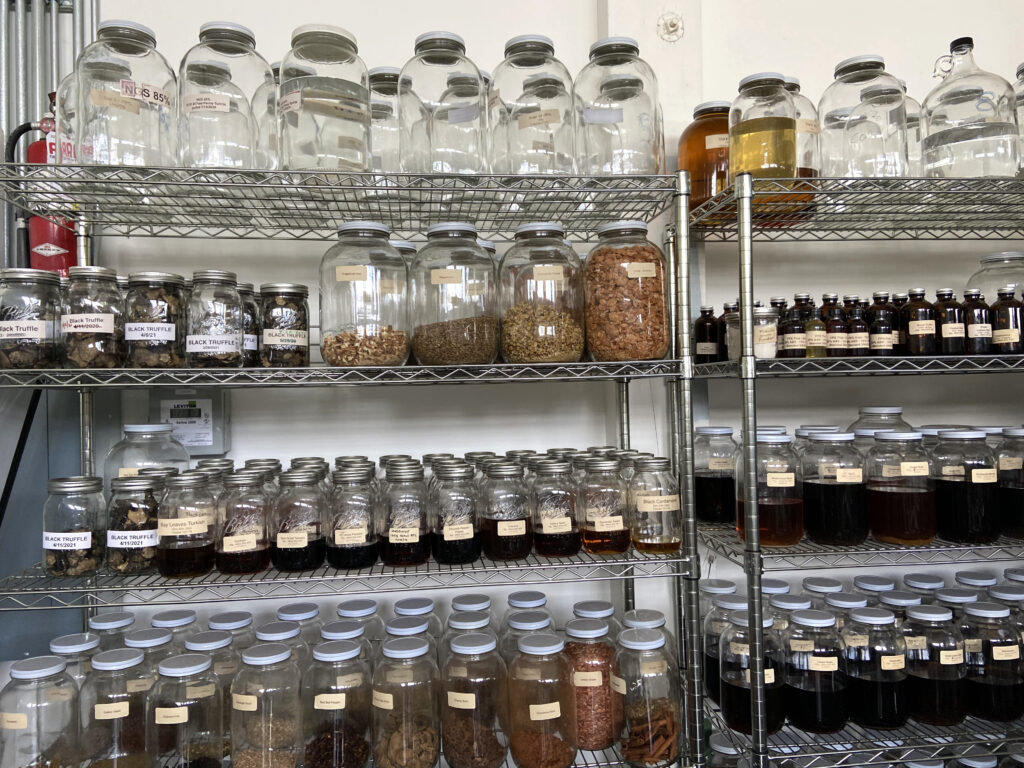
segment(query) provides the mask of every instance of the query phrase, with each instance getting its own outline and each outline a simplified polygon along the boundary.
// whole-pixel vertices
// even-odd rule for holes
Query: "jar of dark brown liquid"
[[[690,172],[690,207],[695,208],[725,189],[728,184],[729,158],[729,114],[731,103],[726,101],[710,101],[698,104],[693,113],[693,122],[684,129],[678,144],[678,168]]]
[[[795,727],[815,733],[830,733],[840,730],[846,723],[848,715],[846,662],[843,643],[837,630],[835,617],[826,611],[808,610],[791,613],[789,627],[783,634],[783,646],[786,656],[786,680],[784,694],[786,716]]]
[[[803,491],[805,526],[808,538],[816,544],[847,546],[861,544],[868,536],[867,490],[863,458],[854,445],[855,436],[852,432],[842,433],[813,433],[808,436],[809,445],[802,455]]]
[[[737,448],[731,427],[696,427],[696,437],[694,443],[694,473],[696,516],[702,522],[730,524],[734,522],[736,497],[735,480],[735,463]]]
[[[998,300],[991,305],[992,330],[991,351],[995,354],[1018,354],[1024,351],[1024,343],[1021,338],[1021,329],[1024,324],[1024,304],[1015,298],[1015,286],[1006,286],[998,290]]]
[[[955,725],[962,722],[967,712],[965,680],[966,673],[963,636],[954,623],[952,611],[944,606],[926,605],[907,607],[907,619],[901,628],[906,647],[910,717],[921,723],[936,725]]]
[[[577,491],[570,462],[562,461],[549,461],[538,464],[536,477],[531,487],[531,504],[533,511],[534,546],[537,554],[546,557],[567,557],[577,554],[581,546],[581,530],[576,508]]]
[[[782,358],[803,358],[806,354],[805,316],[808,312],[809,294],[794,294],[795,304],[781,316],[778,331],[778,347],[776,356]]]
[[[220,506],[223,518],[218,537],[216,560],[217,568],[221,573],[253,573],[266,569],[270,563],[270,553],[267,530],[268,510],[270,503],[263,489],[263,477],[257,473],[238,473],[225,476],[223,480],[225,491]]]
[[[700,308],[700,314],[693,327],[695,363],[713,363],[719,361],[719,320],[715,317],[713,306],[703,304]]]
[[[926,356],[935,355],[937,351],[936,326],[937,313],[935,307],[925,299],[925,288],[913,288],[908,291],[909,301],[900,309],[902,329],[906,331],[906,348],[905,355],[910,356]]]
[[[627,484],[619,475],[619,461],[608,458],[593,458],[586,461],[586,474],[580,486],[581,503],[585,513],[585,525],[582,538],[584,551],[593,554],[622,554],[628,550],[630,543],[630,532],[627,524],[628,514]]]
[[[847,314],[847,346],[846,355],[852,357],[862,357],[871,355],[870,342],[870,327],[865,318],[866,309],[858,305],[850,308]]]
[[[733,613],[748,609],[746,595],[730,594],[721,594],[713,598],[711,610],[704,616],[703,631],[705,695],[716,703],[720,703],[720,637],[728,629],[730,617]]]
[[[729,619],[730,625],[721,636],[719,647],[720,671],[720,704],[722,716],[729,728],[749,735],[752,731],[751,714],[751,652],[752,633],[749,627],[749,613],[745,609],[731,613]],[[762,645],[765,691],[766,732],[770,734],[781,730],[785,720],[784,696],[785,674],[785,657],[778,636],[770,631],[774,618],[766,613],[762,618]]]
[[[529,557],[533,546],[533,525],[529,493],[524,477],[523,467],[513,462],[496,462],[488,465],[485,470],[487,481],[483,488],[483,515],[480,525],[482,550],[484,555],[495,560],[515,560]]]
[[[922,445],[922,435],[918,432],[893,432],[876,432],[874,446],[868,452],[866,457],[868,518],[871,535],[879,541],[907,546],[923,546],[929,544],[936,534],[935,490],[928,453]]]
[[[386,472],[386,483],[383,495],[383,525],[379,542],[380,555],[383,565],[394,567],[404,567],[420,565],[428,560],[430,552],[427,491],[423,478],[423,468],[416,463],[400,463],[393,461],[388,464]]]
[[[902,310],[909,300],[908,294],[904,293],[895,293],[892,298],[892,304],[896,309],[896,315],[894,319],[895,332],[898,334],[892,354],[898,356],[905,356],[907,353],[907,329]]]
[[[761,546],[793,546],[803,538],[804,528],[803,486],[800,462],[792,448],[792,435],[757,434],[757,514]],[[744,485],[745,475],[740,460],[736,470],[736,487],[737,497],[736,528],[741,539],[745,539],[746,511],[744,496]]]
[[[941,431],[938,436],[938,442],[932,451],[932,465],[935,479],[937,532],[940,537],[958,543],[984,544],[994,542],[1000,535],[1002,524],[999,502],[998,472],[995,454],[986,444],[985,433],[981,431]]]
[[[898,317],[898,311],[889,301],[889,292],[874,292],[873,297],[873,302],[867,310],[865,317],[869,325],[869,339],[870,355],[875,356],[887,356],[891,355],[900,342]]]
[[[990,308],[978,289],[965,289],[964,294],[964,309],[966,333],[965,348],[966,354],[971,355],[989,354],[991,350],[992,329]]]
[[[837,305],[834,299],[829,302],[827,309],[827,316],[823,319],[825,323],[827,357],[843,357],[847,356],[849,333],[849,327],[845,319],[845,314],[843,308]]]
[[[1005,535],[1024,539],[1024,428],[1004,429],[1004,439],[996,453],[998,462],[999,480],[999,504],[1002,522],[1002,530]]]
[[[162,576],[170,578],[187,578],[205,575],[213,569],[215,562],[215,543],[217,519],[216,503],[208,488],[208,480],[205,475],[195,472],[186,472],[166,478],[165,484],[166,493],[158,508],[158,542],[156,556],[157,569]]]
[[[329,524],[326,530],[326,562],[333,567],[342,570],[366,568],[374,564],[378,556],[378,540],[374,516],[376,505],[376,496],[373,484],[374,471],[372,463],[368,461],[364,464],[344,466],[333,473],[332,477],[334,489],[329,498]]]
[[[436,562],[444,564],[462,564],[474,562],[479,559],[481,548],[479,527],[481,522],[483,504],[474,480],[475,470],[471,464],[455,460],[441,460],[434,464],[434,473],[428,485],[428,499],[433,555]]]
[[[886,729],[902,727],[910,715],[906,665],[906,641],[896,626],[896,617],[892,611],[878,608],[860,608],[851,611],[842,632],[845,648],[847,680],[847,695],[851,719],[861,727]]]
[[[1024,715],[1024,678],[1021,666],[1021,637],[1010,617],[1010,607],[992,602],[977,602],[965,606],[965,622],[962,628],[965,647],[966,679],[965,690],[968,714],[985,720],[998,721],[1012,721]]]
[[[936,312],[938,353],[942,355],[965,355],[966,343],[966,329],[964,307],[956,300],[952,289],[942,288],[936,290],[936,301],[934,305]]]
[[[271,561],[276,568],[283,571],[299,571],[319,568],[324,562],[326,550],[324,531],[327,518],[327,500],[319,486],[319,476],[316,471],[290,470],[281,474],[278,479],[281,490],[275,501],[268,527],[271,539]]]
[[[738,302],[725,302],[723,305],[723,310],[722,314],[718,316],[718,340],[719,362],[724,362],[728,361],[726,328],[725,317],[729,314],[738,312],[739,307]]]
[[[834,293],[824,293],[822,296],[822,304],[819,309],[819,316],[821,320],[826,322],[833,314],[833,309],[840,309],[838,317],[843,318],[844,315],[839,304],[838,294]]]

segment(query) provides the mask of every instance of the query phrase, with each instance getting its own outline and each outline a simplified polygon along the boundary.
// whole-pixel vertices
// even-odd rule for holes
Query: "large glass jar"
[[[938,443],[932,450],[932,467],[935,483],[935,510],[938,535],[952,542],[982,544],[994,542],[1000,535],[1002,523],[999,504],[998,467],[994,452],[986,445],[984,431],[941,431]]]
[[[394,567],[416,566],[426,562],[430,555],[429,505],[422,467],[416,463],[400,464],[392,462],[386,471],[386,486],[383,492],[380,527],[377,532],[380,537],[380,557],[384,565]]]
[[[730,626],[722,633],[719,645],[720,704],[723,718],[731,730],[751,734],[751,659],[750,648],[752,636],[749,626],[749,614],[745,609],[730,613]],[[766,731],[770,734],[780,730],[786,718],[783,698],[785,681],[785,657],[778,634],[768,631],[773,625],[774,619],[769,611],[762,618],[763,633],[762,645],[765,693]]]
[[[156,38],[152,30],[136,22],[120,20],[105,20],[98,25],[95,41],[82,50],[75,62],[77,102],[75,133],[77,137],[77,161],[83,164],[170,167],[176,165],[177,157],[174,125],[176,86],[175,75],[162,55],[156,51]]]
[[[184,278],[176,274],[161,272],[140,272],[130,274],[128,280],[129,286],[125,301],[125,334],[126,366],[134,368],[168,368],[181,367],[184,361],[186,320],[186,310],[182,295]]]
[[[665,164],[663,126],[657,79],[652,69],[639,55],[639,46],[636,40],[626,37],[608,37],[591,44],[588,64],[579,72],[574,83],[577,166],[580,174],[655,174],[663,172]]]
[[[499,271],[501,318],[501,349],[504,360],[509,363],[545,362],[577,362],[584,350],[582,268],[576,254],[564,241],[564,228],[558,223],[522,224],[515,232],[515,244],[502,256]]]
[[[509,668],[509,743],[512,756],[521,768],[567,768],[573,763],[577,749],[576,702],[571,663],[564,652],[564,642],[554,634],[537,633],[521,637],[518,642],[518,653]]]
[[[57,338],[61,312],[60,279],[56,273],[34,269],[11,269],[0,270],[0,368],[17,369],[52,368],[59,366]]]
[[[400,69],[396,67],[382,66],[371,68],[368,73],[368,80],[371,103],[371,128],[372,170],[390,174],[397,173],[401,170],[400,157],[398,86]]]
[[[291,38],[292,48],[282,61],[278,104],[281,167],[287,169],[320,169],[332,171],[355,172],[371,170],[370,143],[370,111],[367,68],[359,56],[355,37],[345,29],[331,25],[307,24],[294,29]]]
[[[793,437],[787,435],[757,433],[757,511],[761,546],[793,546],[803,538],[804,526],[803,478],[800,462],[792,448]],[[744,497],[745,471],[740,462],[736,469],[736,530],[742,540],[745,536],[745,528],[747,521]]]
[[[622,632],[614,664],[620,677],[613,680],[613,689],[623,694],[625,722],[623,729],[623,738],[616,743],[616,751],[620,758],[635,768],[651,768],[672,765],[679,757],[682,728],[680,708],[679,670],[662,633],[654,630],[630,629]]]
[[[584,269],[586,340],[588,355],[595,361],[610,361],[660,359],[667,353],[669,340],[668,333],[665,262],[661,250],[647,239],[647,225],[639,221],[617,221],[598,226],[599,244],[589,253]]]
[[[815,733],[830,733],[840,730],[846,723],[848,714],[845,646],[837,630],[835,617],[823,610],[794,611],[790,617],[790,625],[783,635],[783,644],[786,655],[786,685],[784,697],[786,714],[791,723],[798,728]]]
[[[480,533],[479,529],[484,512],[483,501],[474,481],[474,467],[464,463],[443,463],[436,466],[429,491],[428,504],[430,518],[429,525],[432,532],[432,548],[434,559],[441,564],[458,564],[474,562],[479,558],[481,550]]]
[[[371,663],[361,656],[361,644],[347,640],[323,642],[313,650],[313,662],[303,673],[301,687],[305,751],[303,764],[309,768],[364,768],[370,756],[371,699]]]
[[[629,481],[629,504],[628,515],[632,544],[637,551],[653,554],[670,554],[679,552],[682,540],[682,517],[678,483],[672,472],[668,458],[642,457],[634,460],[634,472]]]
[[[242,303],[238,290],[235,273],[222,270],[209,269],[194,271],[193,276],[193,286],[189,297],[186,349],[188,367],[213,368],[234,368],[242,366],[244,321]]]
[[[268,532],[268,515],[270,503],[264,491],[261,477],[255,474],[239,473],[223,477],[225,492],[219,504],[219,529],[217,535],[216,562],[217,570],[223,573],[256,573],[268,567],[270,563]]]
[[[253,645],[255,641],[255,636],[253,628],[253,615],[246,611],[227,611],[215,614],[209,618],[207,625],[209,630],[220,630],[229,632],[232,637],[232,646],[238,653]]]
[[[122,366],[124,355],[124,303],[118,289],[115,270],[104,267],[76,266],[69,269],[70,281],[61,311],[61,338],[64,365],[68,368],[114,368]]]
[[[729,117],[730,148],[729,152],[730,180],[742,173],[749,173],[756,178],[795,178],[797,168],[796,145],[796,109],[792,97],[785,89],[783,76],[777,73],[763,72],[746,76],[739,82],[739,94],[733,102]]]
[[[80,759],[87,765],[134,765],[146,767],[154,764],[146,745],[147,699],[155,680],[155,670],[145,663],[143,650],[130,648],[119,648],[97,654],[92,661],[92,670],[82,685],[79,697],[79,719],[77,724],[81,728]]]
[[[292,652],[292,658],[301,670],[305,669],[311,658],[310,644],[302,637],[300,624],[294,621],[268,621],[256,628],[255,635],[258,643],[278,643],[289,647]]]
[[[537,554],[546,557],[565,557],[574,555],[579,551],[581,544],[580,523],[577,504],[578,490],[572,475],[572,466],[566,461],[545,461],[538,464],[536,477],[530,488],[533,513],[534,546]]]
[[[132,613],[124,611],[107,612],[98,614],[89,618],[88,623],[89,630],[100,636],[100,651],[109,650],[122,647],[125,634],[130,631],[135,618]]]
[[[1002,530],[1005,535],[1016,537],[1024,537],[1024,486],[1024,429],[1016,428],[1004,431],[1004,439],[996,452],[998,464],[999,490],[999,506],[1002,511]]]
[[[1015,177],[1019,164],[1019,133],[1017,122],[1015,96],[1011,85],[1000,76],[980,69],[974,61],[974,43],[971,37],[962,37],[951,41],[948,67],[943,68],[943,80],[923,99],[921,115],[923,174],[930,177]]]
[[[896,617],[891,611],[877,608],[858,608],[850,612],[842,632],[845,650],[847,681],[847,702],[851,719],[864,728],[892,729],[904,725],[909,715],[909,687],[906,668],[906,641],[896,625]]]
[[[345,467],[334,472],[333,477],[334,490],[330,498],[329,513],[330,522],[326,530],[327,547],[325,560],[333,567],[344,570],[366,568],[376,562],[378,554],[378,532],[375,518],[376,498],[372,483],[373,475],[372,464],[364,467]]]
[[[725,101],[708,101],[697,105],[693,112],[693,121],[685,128],[680,137],[678,147],[678,170],[687,170],[690,174],[690,205],[695,208],[725,189],[728,184],[729,158],[728,114],[732,103]]]
[[[965,649],[963,636],[953,621],[953,612],[944,606],[925,605],[908,607],[906,620],[901,629],[906,644],[910,715],[915,721],[933,725],[957,725],[964,719],[967,711]]]
[[[439,664],[443,668],[451,654],[451,644],[455,639],[471,633],[485,634],[492,637],[498,642],[498,637],[492,625],[492,618],[487,611],[470,610],[454,611],[449,614],[446,624],[446,628],[440,640],[437,644]]]
[[[720,637],[728,629],[731,613],[747,609],[747,600],[745,595],[731,594],[720,594],[711,599],[712,608],[703,616],[703,654],[705,695],[716,703],[720,703],[720,660],[718,655],[720,648]]]
[[[0,732],[0,767],[5,768],[22,768],[28,766],[52,768],[77,764],[80,758],[78,753],[79,721],[79,693],[75,681],[67,671],[65,660],[56,656],[39,656],[16,661],[10,668],[10,680],[0,691],[0,712],[2,716]]]
[[[488,465],[485,471],[487,481],[482,490],[483,514],[480,524],[481,549],[484,555],[494,560],[520,560],[530,555],[533,543],[533,517],[528,487],[524,480],[523,466],[510,462],[496,462]]]
[[[97,572],[104,560],[106,537],[106,518],[102,479],[89,476],[73,476],[64,478],[52,478],[46,482],[48,496],[43,509],[43,527],[42,544],[44,569],[48,575],[62,577],[88,576]]]
[[[213,630],[202,632],[195,632],[185,640],[185,652],[205,654],[212,662],[210,672],[219,691],[221,703],[220,712],[222,740],[222,753],[225,757],[230,754],[230,685],[240,665],[240,652],[233,647],[233,637],[231,631]]]
[[[374,645],[366,638],[366,626],[354,620],[343,619],[326,623],[320,628],[320,636],[323,641],[348,640],[357,644],[360,649],[360,658],[372,662],[375,655]]]
[[[165,658],[159,665],[159,676],[148,699],[149,714],[146,721],[146,739],[148,752],[158,764],[178,764],[213,765],[224,757],[222,705],[222,692],[212,671],[212,658],[202,653],[186,653]]]
[[[182,61],[179,73],[177,103],[178,145],[182,166],[198,168],[252,168],[258,129],[249,98],[232,79],[232,70],[226,63],[206,58],[197,58],[193,48]]]
[[[527,609],[513,612],[506,617],[504,630],[499,637],[499,651],[507,664],[511,665],[518,653],[519,647],[519,640],[529,635],[540,633],[554,633],[553,623],[550,615],[544,610]]]
[[[701,579],[698,587],[699,597],[698,603],[700,616],[705,617],[712,610],[713,604],[713,600],[720,595],[732,595],[737,593],[737,586],[736,582],[724,579],[711,578],[709,579]]]
[[[56,163],[61,164],[72,164],[77,162],[77,147],[76,130],[78,105],[77,100],[77,85],[78,79],[77,72],[71,71],[61,79],[57,87],[55,102],[56,142]]]
[[[302,284],[290,283],[265,283],[260,286],[260,317],[259,326],[262,334],[259,347],[260,364],[264,367],[303,367],[309,365],[309,328],[308,287]]]
[[[936,512],[935,489],[928,452],[921,444],[922,436],[919,432],[885,432],[875,433],[875,447],[869,450],[866,459],[868,519],[872,537],[880,541],[907,546],[922,546],[931,542],[936,533]]]
[[[124,437],[111,448],[104,460],[104,479],[108,489],[113,478],[137,476],[141,468],[156,468],[169,467],[183,472],[189,469],[189,454],[182,444],[173,438],[173,425],[165,424],[126,424],[123,428]]]
[[[630,544],[630,528],[628,524],[629,499],[627,485],[619,473],[619,462],[613,458],[593,458],[586,461],[586,474],[578,489],[578,505],[584,512],[585,524],[582,536],[583,549],[590,554],[610,555],[626,553]]]
[[[367,598],[360,598],[340,602],[335,609],[340,618],[357,622],[365,626],[365,636],[368,642],[378,646],[384,635],[384,624],[378,613],[378,606],[377,601]]]
[[[373,671],[372,708],[374,765],[383,768],[433,768],[440,753],[439,718],[439,688],[438,669],[430,651],[431,647],[426,639],[410,637],[386,640],[381,647],[381,657]]]
[[[730,427],[697,427],[694,443],[694,487],[696,514],[698,519],[704,522],[733,524],[735,520],[735,461],[738,447],[732,436],[734,430]]]
[[[867,490],[863,456],[854,446],[855,435],[851,432],[836,433],[813,433],[808,436],[809,445],[801,456],[803,480],[805,528],[809,539],[815,543],[827,545],[856,545],[864,542],[868,534]]]
[[[443,666],[440,677],[442,748],[446,762],[453,768],[496,768],[504,762],[508,747],[507,676],[506,665],[496,650],[496,638],[490,633],[472,632],[453,637],[450,656]]]
[[[402,365],[408,359],[410,330],[408,272],[404,259],[388,241],[388,227],[377,222],[355,221],[341,224],[338,228],[339,241],[326,252],[320,264],[320,297],[321,353],[326,364],[341,366],[377,365]]]
[[[292,657],[292,648],[279,643],[264,643],[253,646],[242,653],[242,666],[231,685],[231,751],[232,763],[237,766],[263,766],[289,768],[300,764],[303,756],[304,741],[301,722],[300,671]]]
[[[157,499],[163,496],[164,480],[149,476],[116,477],[111,480],[111,496],[107,511],[106,557],[108,572],[115,574],[139,574],[152,570],[155,564],[156,550],[159,541],[158,528],[159,507]]]
[[[299,571],[315,569],[323,564],[326,552],[324,529],[328,518],[326,498],[318,486],[318,477],[315,472],[291,470],[280,475],[281,492],[277,498],[269,521],[268,529],[271,542],[270,556],[274,567],[284,571]]]
[[[487,173],[489,168],[487,114],[487,88],[476,66],[465,56],[466,48],[464,40],[458,35],[449,32],[436,31],[420,34],[415,40],[415,55],[402,68],[398,88],[401,161],[403,171],[409,173]]]
[[[158,531],[159,539],[156,555],[157,568],[162,576],[170,578],[190,578],[204,575],[213,569],[215,561],[216,528],[217,522],[216,503],[208,488],[206,476],[195,472],[188,472],[169,477],[165,481],[166,494],[159,508]]]
[[[196,631],[197,613],[192,609],[172,609],[158,612],[152,616],[151,626],[158,629],[167,629],[171,631],[174,652],[179,653],[183,651],[186,638]]]
[[[413,354],[421,365],[489,364],[495,360],[498,350],[498,318],[499,310],[494,262],[476,242],[476,228],[469,224],[443,223],[431,226],[427,231],[428,242],[417,254],[411,268],[412,322],[414,327]]]
[[[793,99],[796,112],[797,177],[810,178],[819,176],[821,172],[821,161],[818,137],[821,128],[816,106],[806,95],[802,93],[799,78],[786,76],[784,86]]]
[[[276,616],[279,621],[293,623],[299,625],[301,637],[311,649],[321,641],[321,630],[323,623],[319,615],[319,607],[316,602],[291,602],[279,608],[276,612]]]
[[[66,672],[76,683],[80,687],[86,676],[91,669],[91,660],[93,656],[100,652],[100,638],[98,634],[91,632],[86,632],[60,636],[53,639],[49,642],[49,652],[61,658],[66,664]]]
[[[608,626],[608,638],[614,644],[623,628],[622,624],[615,615],[615,607],[610,601],[602,600],[587,600],[574,603],[572,608],[574,617],[581,619],[599,620]]]
[[[615,643],[609,636],[609,624],[599,619],[577,619],[569,620],[565,628],[566,642],[564,651],[569,660],[572,671],[572,683],[575,689],[577,744],[581,749],[602,750],[611,747],[618,738],[623,728],[622,700],[618,691],[613,690],[612,678],[617,670],[614,664]]]
[[[905,103],[905,92],[899,84],[875,83],[860,90],[859,101],[846,117],[844,124],[844,150],[851,175],[869,177],[892,177],[909,175],[909,165]]]
[[[981,292],[983,299],[994,300],[999,289],[1009,285],[1015,287],[1024,285],[1024,253],[1016,251],[1007,251],[984,256],[979,261],[979,269],[968,278],[965,284],[965,291],[971,288]]]
[[[964,638],[966,671],[965,696],[968,714],[989,721],[1012,721],[1024,716],[1024,678],[1021,667],[1021,635],[1011,620],[1009,607],[992,602],[976,602],[965,607],[965,623],[962,628]]]

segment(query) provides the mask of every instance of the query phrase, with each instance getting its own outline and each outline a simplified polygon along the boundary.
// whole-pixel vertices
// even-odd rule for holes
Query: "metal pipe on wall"
[[[5,3],[4,9],[0,16],[0,136],[6,137],[10,129],[9,107],[10,103],[10,80],[9,73],[11,65],[10,24],[10,16]],[[1,203],[0,208],[0,249],[3,256],[2,263],[4,267],[10,266],[9,261],[13,252],[13,207],[6,203]]]
[[[47,95],[51,89],[48,87],[47,68],[46,9],[44,0],[33,0],[30,14],[31,44],[31,59],[29,77],[30,88],[29,101],[31,119],[37,120],[48,111],[49,102]]]
[[[86,40],[89,42],[95,40],[98,27],[100,20],[100,0],[87,0],[90,13]]]
[[[60,55],[60,6],[58,0],[50,0],[47,7],[48,11],[49,31],[49,90],[55,92],[61,80]]]
[[[72,5],[73,54],[73,58],[77,61],[78,55],[85,46],[87,41],[86,9],[84,6],[84,0],[73,0]]]
[[[28,0],[15,0],[14,7],[14,60],[13,65],[15,102],[13,127],[29,121],[29,75],[28,70],[30,65],[28,27]],[[26,144],[22,142],[19,146],[16,158],[19,162],[24,162]]]

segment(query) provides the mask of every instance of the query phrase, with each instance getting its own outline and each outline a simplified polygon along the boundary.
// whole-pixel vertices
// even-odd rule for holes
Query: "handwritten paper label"
[[[333,711],[345,709],[346,701],[346,695],[343,691],[338,693],[324,693],[315,695],[314,700],[314,709]]]
[[[653,278],[657,276],[657,266],[652,262],[631,262],[626,265],[627,276],[629,279],[648,278]]]
[[[545,518],[541,520],[542,533],[546,534],[553,534],[570,533],[572,529],[572,520],[568,517],[559,517],[555,518]]]
[[[531,721],[542,721],[554,719],[561,716],[560,705],[558,701],[545,704],[533,704],[529,705],[529,712]]]
[[[61,316],[61,329],[63,333],[105,333],[110,334],[114,333],[115,316],[111,314],[94,314],[67,314]]]
[[[305,531],[296,532],[278,533],[276,539],[277,547],[283,549],[293,549],[302,548],[308,545],[308,533]]]
[[[577,687],[600,687],[603,683],[603,677],[601,671],[591,672],[580,672],[578,671],[573,673],[573,684]]]
[[[232,693],[232,709],[245,712],[254,712],[257,710],[258,702],[257,696],[253,695]]]
[[[419,542],[419,527],[409,527],[405,528],[391,527],[388,532],[388,538],[390,543],[395,544],[414,544]]]
[[[472,693],[468,693],[452,691],[447,691],[447,700],[448,706],[456,709],[471,710],[476,708],[476,696]]]
[[[170,725],[187,723],[189,718],[189,711],[188,707],[155,707],[155,723],[158,725]]]
[[[372,694],[372,705],[377,708],[388,710],[393,710],[393,696],[390,694],[385,692],[374,690]]]
[[[462,271],[458,269],[448,268],[431,269],[430,276],[430,281],[432,285],[453,285],[462,283]]]
[[[350,266],[339,266],[335,268],[335,276],[336,282],[362,282],[367,280],[367,265],[352,265]]]
[[[129,712],[129,702],[123,700],[122,702],[100,703],[94,705],[94,719],[99,720],[104,720],[121,719],[128,716]]]
[[[526,534],[526,520],[517,520],[515,521],[498,521],[497,528],[498,537],[523,536]]]
[[[838,671],[838,658],[834,656],[811,656],[808,661],[808,666],[811,671],[831,672]]]

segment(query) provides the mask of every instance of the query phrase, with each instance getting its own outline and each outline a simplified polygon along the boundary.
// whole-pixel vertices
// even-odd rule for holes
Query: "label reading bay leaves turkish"
[[[514,521],[498,521],[497,526],[497,532],[499,537],[523,536],[526,534],[526,520],[518,520]]]
[[[459,541],[471,539],[473,538],[475,531],[472,523],[467,523],[463,524],[446,524],[443,528],[443,537],[445,541]]]
[[[679,495],[646,495],[637,497],[636,501],[638,511],[645,512],[666,512],[678,510],[680,507]]]
[[[419,542],[419,527],[408,527],[404,528],[396,527],[391,527],[388,532],[388,539],[391,544],[414,544]]]
[[[627,278],[631,279],[646,278],[651,278],[656,277],[657,273],[656,265],[652,262],[631,262],[626,265]]]
[[[554,518],[542,518],[541,523],[542,533],[547,534],[555,534],[570,533],[572,530],[572,520],[568,517],[558,517]]]
[[[556,701],[544,704],[533,704],[529,705],[530,721],[544,721],[561,717],[560,703]]]
[[[158,520],[158,535],[171,537],[179,536],[205,534],[207,532],[208,522],[205,516],[165,519]]]

